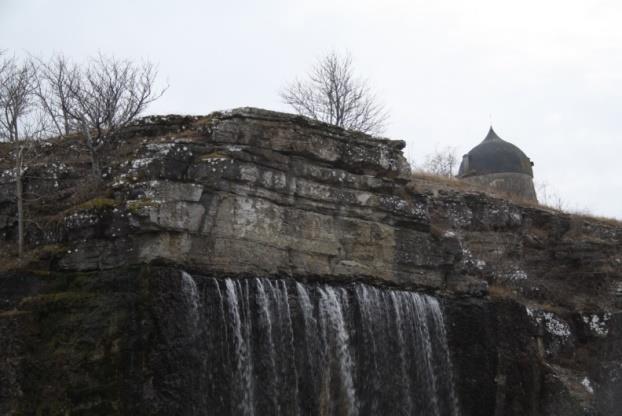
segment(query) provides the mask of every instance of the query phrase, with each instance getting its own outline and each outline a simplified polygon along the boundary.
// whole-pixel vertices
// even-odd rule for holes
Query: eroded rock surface
[[[95,190],[83,189],[88,167],[80,157],[79,141],[68,139],[50,144],[46,151],[53,163],[30,167],[26,191],[44,197],[28,211],[27,241],[32,255],[20,265],[10,255],[16,231],[14,197],[9,166],[0,163],[0,235],[2,250],[0,280],[0,414],[210,414],[187,403],[199,400],[196,384],[201,375],[192,373],[201,359],[200,352],[188,346],[188,301],[182,297],[182,270],[200,279],[262,277],[347,285],[353,281],[429,293],[442,299],[461,415],[617,415],[622,407],[622,227],[533,207],[525,207],[481,194],[450,191],[424,192],[412,178],[399,141],[373,138],[291,115],[247,108],[200,117],[167,116],[145,119],[128,129],[106,153],[103,184]]]

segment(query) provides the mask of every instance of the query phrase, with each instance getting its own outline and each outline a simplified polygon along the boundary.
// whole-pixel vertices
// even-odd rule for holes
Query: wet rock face
[[[301,283],[288,279],[236,279],[184,274],[171,270],[167,278],[167,292],[178,295],[158,299],[167,305],[161,312],[168,317],[172,306],[180,320],[163,328],[156,342],[178,339],[180,358],[168,346],[157,359],[162,361],[158,368],[156,401],[160,411],[167,415],[184,406],[201,415],[208,409],[217,414],[286,414],[290,415],[408,413],[452,416],[457,414],[442,315],[438,300],[430,296],[405,291],[380,289],[361,283],[339,286],[318,282]],[[179,361],[189,360],[190,368],[179,368]],[[178,379],[184,386],[179,391],[172,393],[180,385],[167,380]],[[172,367],[180,370],[174,377],[168,372]],[[189,391],[195,395],[190,400],[182,397]],[[193,383],[194,388],[188,390],[188,383]]]
[[[296,116],[253,109],[240,109],[203,117],[166,116],[146,119],[128,129],[105,154],[103,189],[92,194],[83,183],[89,172],[72,140],[56,143],[46,150],[56,162],[32,167],[25,180],[26,191],[44,197],[37,206],[28,206],[27,243],[34,254],[21,266],[8,256],[16,234],[14,194],[8,166],[0,175],[0,414],[210,414],[205,408],[229,409],[231,414],[243,414],[216,397],[246,397],[244,391],[224,390],[218,383],[231,383],[232,372],[213,365],[224,359],[234,372],[236,355],[225,355],[225,344],[206,336],[209,329],[232,337],[235,318],[213,319],[233,297],[226,294],[228,280],[238,298],[246,299],[253,316],[238,316],[262,330],[252,340],[265,359],[265,330],[274,327],[279,339],[275,350],[290,351],[288,328],[262,320],[258,284],[240,292],[246,282],[267,278],[275,290],[270,300],[285,317],[288,304],[299,323],[292,326],[298,348],[306,327],[295,285],[303,284],[315,305],[335,306],[318,287],[330,283],[338,298],[354,364],[351,373],[354,391],[373,393],[365,379],[387,394],[376,401],[360,400],[360,410],[382,408],[384,414],[400,414],[389,402],[434,414],[452,414],[448,402],[390,396],[406,388],[389,369],[372,367],[378,353],[390,369],[409,368],[396,356],[413,354],[392,341],[422,326],[393,325],[404,311],[389,294],[396,290],[433,294],[442,312],[456,400],[462,415],[613,415],[619,412],[622,387],[622,228],[475,194],[450,191],[424,192],[412,180],[401,150],[405,143],[348,132]],[[334,380],[327,392],[302,398],[301,409],[334,409],[326,414],[349,412],[338,406],[353,398],[344,393],[344,376],[321,376],[297,357],[299,367],[260,359],[264,374],[277,370],[288,381],[297,370],[311,372],[301,394],[307,394],[323,381]],[[362,305],[354,282],[370,283],[379,296]],[[263,395],[258,409],[272,409],[291,400]],[[336,321],[315,310],[312,321],[334,325]],[[386,351],[373,350],[375,337],[382,337]],[[394,389],[386,388],[380,380],[393,380]],[[338,399],[320,404],[332,391]]]

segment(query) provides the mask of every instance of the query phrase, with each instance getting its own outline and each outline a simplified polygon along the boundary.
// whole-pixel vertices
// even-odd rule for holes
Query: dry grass
[[[590,213],[582,212],[571,212],[573,211],[567,213],[577,219],[584,220],[590,222],[596,222],[607,225],[618,227],[622,227],[622,220],[614,218],[607,217],[595,215]]]
[[[504,299],[514,299],[518,298],[518,294],[517,294],[515,289],[507,286],[502,286],[497,284],[493,284],[489,286],[488,291],[489,296],[493,298]]]
[[[532,201],[524,199],[512,194],[474,183],[461,180],[454,177],[450,177],[431,174],[424,171],[415,171],[412,175],[413,185],[416,189],[426,191],[451,190],[456,191],[482,193],[494,198],[507,200],[518,205],[533,207],[543,207],[556,210],[554,208],[535,203]]]
[[[44,262],[52,256],[64,250],[64,246],[61,244],[49,244],[25,250],[23,257],[20,260],[14,247],[6,247],[0,256],[0,272],[29,269],[35,271],[40,269],[39,263]],[[46,274],[47,266],[42,268]]]
[[[456,178],[436,175],[423,171],[415,171],[412,175],[412,181],[410,186],[417,191],[427,191],[436,192],[440,190],[448,190],[468,193],[469,192],[482,193],[493,198],[502,199],[523,207],[541,209],[561,214],[567,214],[573,218],[606,225],[618,227],[622,227],[622,220],[601,216],[594,215],[588,212],[580,212],[564,211],[552,206],[535,202],[507,193],[492,189],[488,187],[460,180]]]
[[[451,177],[437,175],[421,170],[417,170],[412,173],[412,180],[426,190],[437,190],[444,187],[448,189],[455,190],[483,192],[491,191],[487,188]]]

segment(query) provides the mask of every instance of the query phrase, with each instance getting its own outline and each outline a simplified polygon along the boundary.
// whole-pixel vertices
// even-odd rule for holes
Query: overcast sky
[[[490,0],[453,1],[425,0],[264,0],[260,1],[118,0],[0,0],[0,48],[46,56],[57,51],[80,61],[98,52],[135,59],[144,58],[159,64],[161,79],[171,85],[165,96],[151,107],[151,112],[205,114],[218,109],[251,106],[287,111],[277,94],[286,82],[305,73],[318,57],[331,50],[351,52],[358,73],[368,80],[392,114],[385,136],[407,141],[406,155],[420,164],[433,150],[453,146],[461,156],[485,137],[491,120],[498,135],[520,147],[535,163],[535,179],[560,195],[568,208],[622,219],[622,184],[619,165],[622,145],[622,4],[618,1],[534,0],[510,1]]]

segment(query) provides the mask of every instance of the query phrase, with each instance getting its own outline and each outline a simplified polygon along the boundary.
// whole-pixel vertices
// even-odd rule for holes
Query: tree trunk
[[[64,135],[66,136],[70,134],[70,127],[69,118],[65,111],[63,109],[64,132],[63,136]]]
[[[24,246],[24,221],[23,198],[23,174],[22,165],[23,149],[20,147],[17,153],[16,160],[16,189],[17,209],[18,231],[18,258],[21,260],[23,256]]]
[[[97,183],[101,182],[101,170],[100,168],[96,145],[93,141],[89,128],[84,124],[82,126],[82,131],[85,137],[85,141],[88,149],[91,162],[92,173]]]
[[[99,163],[98,156],[95,149],[93,147],[89,147],[91,161],[92,169],[92,173],[98,183],[101,179],[101,171]]]

